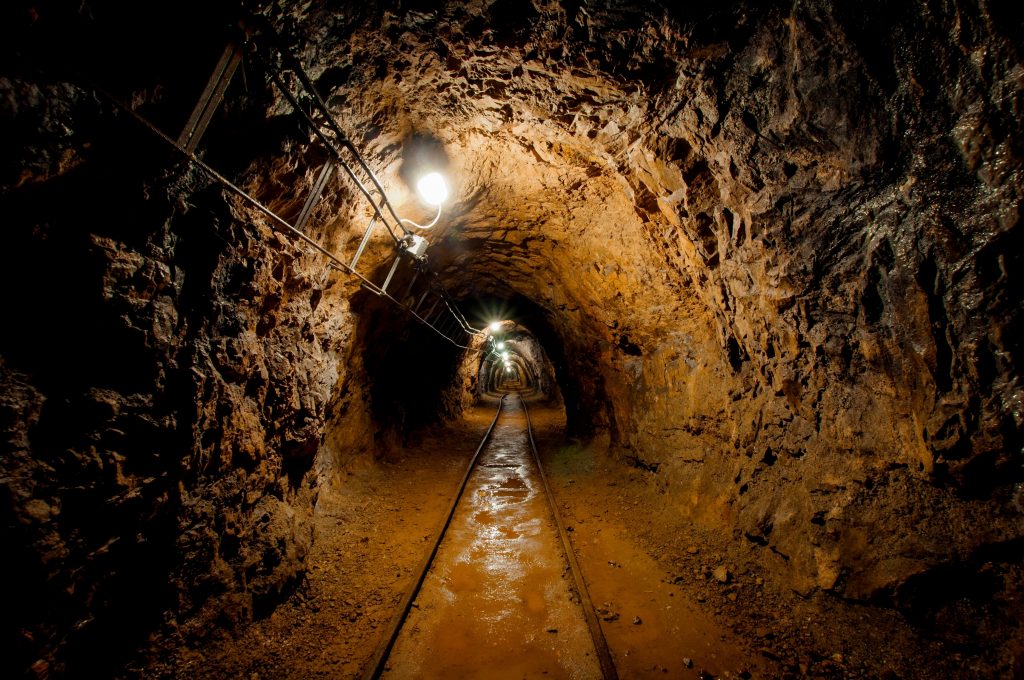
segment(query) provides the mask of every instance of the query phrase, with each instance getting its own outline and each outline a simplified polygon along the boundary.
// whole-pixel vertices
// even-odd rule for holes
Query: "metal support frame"
[[[177,141],[178,145],[188,152],[194,152],[211,120],[214,113],[222,101],[227,88],[241,60],[242,54],[236,43],[230,42],[226,47],[198,101]]]
[[[269,218],[272,223],[327,257],[332,267],[360,279],[364,287],[393,303],[458,347],[475,351],[480,350],[457,342],[448,335],[458,329],[471,336],[482,332],[471,327],[438,280],[437,274],[427,269],[425,262],[417,263],[416,271],[402,299],[397,299],[387,292],[403,256],[404,237],[410,233],[403,225],[378,179],[354,146],[345,136],[298,60],[279,46],[279,39],[270,32],[248,31],[247,38],[227,44],[184,128],[177,139],[170,137],[131,108],[100,88],[94,87],[115,105],[179,151],[216,181],[249,203]],[[332,156],[321,170],[294,224],[290,223],[201,160],[195,151],[222,100],[242,59],[243,50],[260,66],[297,113],[305,117],[315,135]],[[372,206],[373,215],[349,264],[302,232],[335,172],[340,167]],[[394,241],[394,260],[382,285],[378,285],[356,270],[377,225],[383,225]],[[313,112],[307,112],[281,75],[287,70],[301,86],[303,101],[312,101]],[[426,289],[413,307],[412,293],[421,275],[427,281]],[[417,312],[431,292],[437,296],[424,317]],[[264,39],[272,46],[268,49],[258,43]],[[436,322],[447,316],[440,329]]]
[[[404,303],[409,299],[412,293],[413,289],[415,285],[418,280],[420,272],[419,268],[416,268],[403,296],[399,299]],[[417,308],[413,307],[413,311],[415,312]]]
[[[353,271],[356,267],[358,262],[362,255],[371,236],[377,219],[375,214],[371,219],[349,266]]]
[[[386,292],[389,285],[401,261],[402,254],[399,252],[395,257],[391,268],[388,274],[380,288],[381,293]]]
[[[419,299],[413,308],[414,313],[418,311],[431,291],[428,287],[419,298]]]
[[[303,230],[315,206],[319,200],[327,184],[334,172],[335,166],[332,161],[328,161],[322,169],[298,217],[294,226],[299,230]]]

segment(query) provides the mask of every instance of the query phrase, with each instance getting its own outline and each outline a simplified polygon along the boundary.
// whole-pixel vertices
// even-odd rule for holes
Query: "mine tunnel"
[[[1024,678],[1024,385],[1021,380],[1023,23],[1020,8],[1008,0],[724,2],[540,0],[164,3],[11,1],[0,10],[0,192],[3,329],[0,333],[0,503],[5,579],[0,676],[11,678],[649,678]]]

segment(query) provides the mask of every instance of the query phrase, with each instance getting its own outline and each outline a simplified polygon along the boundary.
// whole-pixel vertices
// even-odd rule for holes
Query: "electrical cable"
[[[403,251],[399,246],[402,242],[384,215],[385,209],[406,237],[412,234],[402,225],[407,224],[426,230],[438,222],[442,209],[438,203],[438,213],[429,225],[421,225],[411,220],[399,218],[380,182],[353,144],[346,137],[296,57],[280,45],[280,36],[265,25],[259,35],[279,44],[272,47],[277,53],[277,60],[285,63],[313,101],[316,109],[325,119],[339,146],[352,156],[358,168],[363,171],[380,199],[379,204],[336,145],[328,139],[319,122],[301,106],[297,96],[284,82],[281,68],[273,65],[264,56],[250,34],[240,42],[256,60],[292,107],[306,119],[318,139],[323,143],[373,207],[375,215],[384,224],[396,245],[397,257],[401,257]],[[450,337],[431,322],[421,316],[408,304],[402,302],[358,272],[352,267],[200,159],[193,151],[185,148],[140,114],[103,88],[83,77],[91,88],[105,99],[117,110],[125,113],[179,152],[216,182],[249,203],[278,226],[329,259],[329,267],[358,278],[367,289],[404,310],[457,348],[483,353],[484,349],[461,344]],[[434,291],[461,331],[473,337],[480,337],[484,333],[471,326],[449,293],[440,282],[437,273],[423,267],[430,290]]]
[[[127,114],[157,136],[176,149],[215,181],[239,196],[251,204],[275,223],[331,260],[330,266],[361,280],[362,284],[379,296],[384,298],[406,311],[417,320],[433,330],[439,335],[457,348],[479,352],[483,350],[458,343],[447,336],[405,304],[399,301],[368,279],[350,267],[334,254],[293,226],[255,198],[226,178],[191,152],[181,147],[176,141],[139,114],[101,87],[92,84],[92,88],[118,110]],[[458,316],[453,313],[457,321]]]
[[[441,204],[438,204],[438,209],[437,213],[435,217],[429,224],[425,225],[419,224],[412,220],[404,218],[401,218],[400,221],[402,223],[411,225],[420,229],[428,229],[434,226],[438,221],[441,215],[442,209]]]

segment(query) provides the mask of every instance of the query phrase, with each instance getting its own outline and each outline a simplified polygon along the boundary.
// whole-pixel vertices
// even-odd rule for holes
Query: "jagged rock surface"
[[[454,192],[443,222],[431,232],[431,261],[457,296],[518,300],[552,360],[574,433],[609,436],[615,454],[656,475],[669,511],[739,542],[787,588],[903,607],[916,617],[963,626],[937,592],[950,572],[994,600],[1012,601],[1024,534],[1022,514],[1021,251],[1022,24],[1006,3],[877,3],[845,9],[824,2],[746,3],[667,9],[646,3],[497,2],[306,7],[256,5],[293,44],[350,137],[366,153],[404,211],[417,210],[402,176],[403,147],[424,136],[444,145]],[[279,598],[301,571],[315,491],[351,459],[436,417],[455,415],[472,387],[471,366],[423,337],[192,170],[149,159],[139,171],[132,149],[110,129],[130,123],[68,77],[50,77],[16,67],[2,81],[5,212],[15,217],[3,263],[5,290],[19,291],[3,346],[4,528],[28,586],[12,611],[19,663],[61,664],[113,627],[153,629],[162,617],[198,635],[220,614],[241,621]],[[254,85],[222,118],[262,141],[251,149],[234,139],[208,152],[236,169],[241,184],[272,208],[294,216],[325,157],[287,105]],[[312,234],[334,249],[351,251],[364,223],[354,190],[340,188],[317,211]],[[157,114],[172,109],[166,71],[120,83]],[[407,363],[430,366],[425,381],[407,390]],[[374,242],[367,261],[385,267],[385,245]],[[59,620],[32,608],[40,600],[61,614]]]

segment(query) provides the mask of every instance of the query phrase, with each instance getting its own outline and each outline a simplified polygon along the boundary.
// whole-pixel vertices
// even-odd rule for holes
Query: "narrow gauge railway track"
[[[496,413],[474,453],[449,508],[413,582],[401,600],[362,677],[367,680],[383,677],[403,644],[410,647],[409,636],[421,634],[420,626],[435,626],[418,607],[422,593],[428,603],[426,609],[446,610],[448,620],[440,623],[438,636],[427,647],[429,655],[458,657],[475,654],[477,647],[504,647],[510,621],[522,621],[526,637],[535,637],[539,617],[547,617],[546,633],[568,634],[578,628],[577,639],[554,651],[563,667],[571,657],[593,667],[586,675],[617,680],[615,668],[580,569],[542,467],[524,398],[517,393],[502,395]],[[468,591],[477,591],[468,612],[457,613],[443,607],[458,595],[451,591],[442,596],[423,591],[429,575],[435,591],[439,582],[453,582],[456,591],[461,583]],[[557,595],[563,573],[568,572],[579,610]],[[522,567],[513,565],[510,580],[519,582],[518,586],[501,583],[481,585],[479,569],[485,579],[507,573],[502,569],[511,561]],[[516,664],[513,642],[507,642],[509,659],[480,654],[480,663]],[[513,397],[522,411],[526,436],[522,436],[522,425],[504,423],[496,436],[495,431],[505,411],[510,420],[518,419]],[[496,612],[478,598],[503,599]],[[464,639],[459,635],[468,629],[481,638]],[[521,656],[536,656],[537,640],[527,653],[524,649]],[[480,557],[480,549],[491,550],[497,554]],[[445,577],[430,576],[433,568],[445,573]],[[570,668],[572,677],[580,677],[581,668]],[[543,487],[543,493],[532,494],[533,486]],[[541,645],[551,646],[553,642],[541,639]],[[588,649],[583,659],[581,643]],[[590,643],[597,658],[590,657]],[[467,485],[474,490],[467,497]],[[457,527],[450,532],[458,515]],[[529,568],[540,564],[535,572]],[[556,628],[550,621],[560,622]]]

